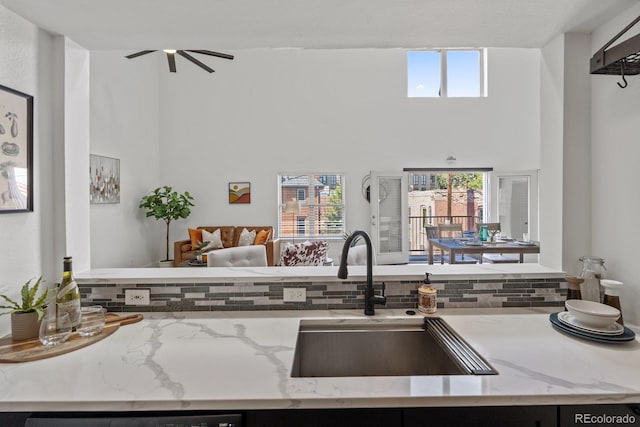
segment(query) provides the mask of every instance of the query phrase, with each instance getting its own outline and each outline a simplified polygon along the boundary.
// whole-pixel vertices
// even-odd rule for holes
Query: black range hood
[[[618,75],[622,76],[624,81],[624,75],[635,75],[640,74],[640,34],[634,36],[612,47],[609,47],[640,20],[639,16],[594,54],[590,61],[590,74]],[[626,87],[626,79],[625,85],[620,87]]]

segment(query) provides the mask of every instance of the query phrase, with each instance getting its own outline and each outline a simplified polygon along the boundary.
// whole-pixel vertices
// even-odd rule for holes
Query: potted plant
[[[11,305],[0,306],[0,309],[8,309],[8,311],[0,314],[11,314],[12,340],[20,340],[37,337],[38,336],[39,322],[43,315],[47,301],[48,289],[45,289],[38,298],[37,295],[42,279],[41,275],[32,287],[30,287],[32,278],[24,284],[21,290],[22,303],[18,303],[5,295],[0,296]]]
[[[194,206],[193,202],[193,197],[187,192],[180,194],[168,186],[157,187],[151,194],[142,197],[139,207],[145,209],[145,213],[146,217],[152,217],[158,220],[163,220],[166,224],[166,254],[165,259],[160,262],[160,266],[169,266],[173,263],[169,258],[169,237],[170,223],[174,220],[187,218],[191,212],[190,207]]]

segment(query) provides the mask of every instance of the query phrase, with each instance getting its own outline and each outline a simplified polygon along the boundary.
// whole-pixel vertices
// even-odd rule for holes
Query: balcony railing
[[[410,228],[410,249],[411,253],[424,253],[428,247],[427,236],[425,227],[430,226],[436,226],[439,224],[449,223],[454,224],[458,223],[462,224],[463,231],[475,231],[475,224],[482,221],[482,218],[477,216],[409,216]]]

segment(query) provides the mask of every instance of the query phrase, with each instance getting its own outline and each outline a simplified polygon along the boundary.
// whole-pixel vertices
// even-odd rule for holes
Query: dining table
[[[450,264],[460,263],[463,258],[457,258],[457,254],[464,258],[464,255],[475,254],[479,255],[476,261],[483,264],[483,254],[518,254],[520,263],[524,262],[524,254],[535,254],[540,253],[540,247],[539,242],[533,241],[506,240],[486,241],[480,241],[475,239],[453,238],[429,238],[428,260],[429,264],[433,264],[434,260],[434,248],[440,249],[443,255],[448,252]],[[440,263],[444,264],[444,257],[440,256]],[[463,262],[469,262],[468,258]]]

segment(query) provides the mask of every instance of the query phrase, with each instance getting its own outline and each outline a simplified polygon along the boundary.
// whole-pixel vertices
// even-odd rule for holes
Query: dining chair
[[[462,224],[438,224],[437,226],[439,238],[458,238],[462,237],[463,231]]]
[[[424,226],[427,239],[426,253],[428,253],[429,247],[431,244],[428,239],[435,239],[440,238],[439,232],[437,226]],[[434,247],[433,252],[434,261],[436,258],[436,252],[440,258],[437,259],[441,259],[443,255],[442,251],[438,248]]]
[[[463,231],[462,224],[438,224],[437,229],[438,233],[438,237],[442,239],[448,238],[452,239],[457,238],[461,238],[463,235]],[[475,263],[479,260],[467,255],[461,254],[456,258],[455,263]],[[441,256],[446,257],[442,253]]]

